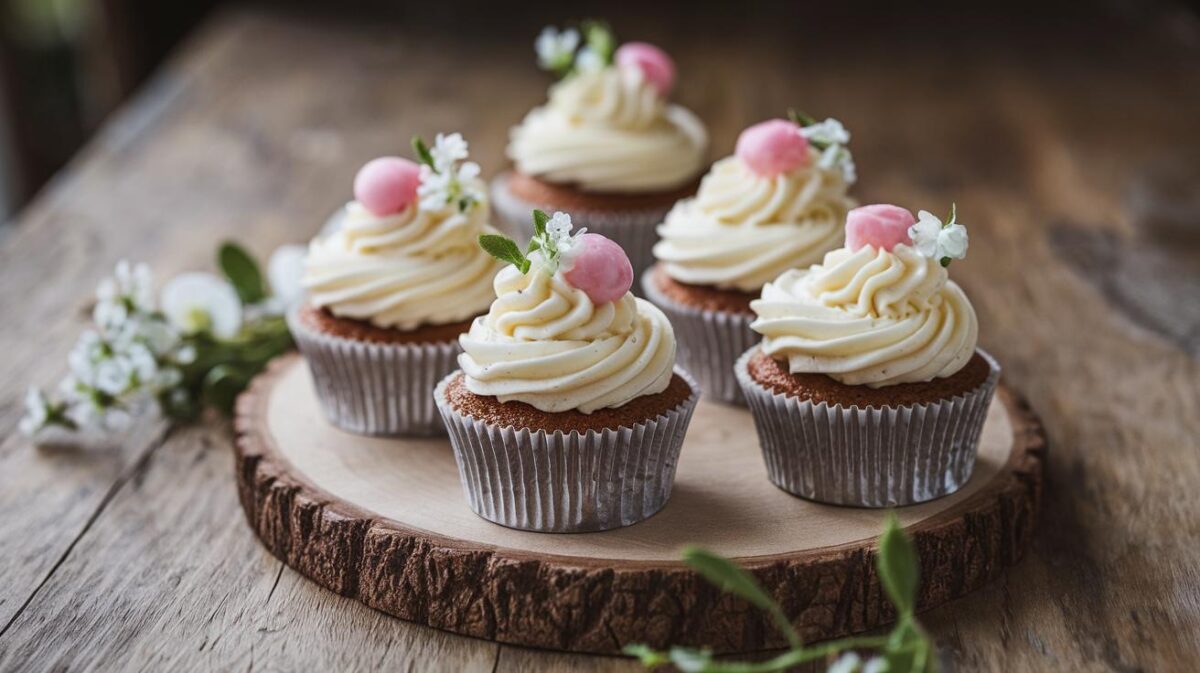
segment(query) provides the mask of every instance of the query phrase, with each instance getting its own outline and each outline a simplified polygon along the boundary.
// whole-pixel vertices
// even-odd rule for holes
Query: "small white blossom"
[[[947,223],[943,223],[938,217],[927,211],[921,210],[918,215],[918,220],[908,231],[914,247],[922,255],[940,261],[946,265],[950,259],[964,259],[968,248],[968,236],[965,226],[955,222],[953,216]]]
[[[282,302],[285,308],[297,305],[303,301],[306,294],[302,282],[307,254],[307,246],[293,244],[281,246],[274,251],[268,261],[267,274],[269,284],[274,297]]]
[[[172,325],[184,333],[208,332],[219,338],[233,338],[242,327],[242,305],[233,286],[223,279],[212,274],[199,272],[178,275],[163,287],[161,303],[163,311]]]
[[[19,430],[24,434],[31,437],[44,428],[50,416],[49,402],[41,391],[36,388],[30,388],[27,392],[24,400],[25,406],[25,414],[19,422]]]
[[[457,162],[465,160],[469,155],[467,142],[460,133],[456,132],[448,135],[440,133],[436,134],[434,146],[429,150],[434,162],[434,167],[440,172],[451,172]]]
[[[572,232],[573,225],[569,214],[556,211],[546,223],[544,240],[540,241],[543,253],[542,257],[546,264],[547,271],[552,273],[564,264],[569,267],[572,261],[581,249],[578,243],[579,237],[586,233],[586,227]]]
[[[595,72],[603,69],[606,65],[605,59],[598,53],[589,47],[585,47],[579,51],[575,61],[575,67],[581,72]]]
[[[887,660],[882,657],[876,657],[870,658],[862,668],[862,673],[886,673],[889,668]]]
[[[855,652],[845,652],[832,664],[827,669],[827,673],[857,673],[860,669],[862,662],[861,658]]]
[[[801,134],[808,140],[816,143],[846,145],[850,140],[851,136],[840,121],[828,117],[826,120],[801,128]]]
[[[556,27],[546,26],[535,40],[535,49],[540,67],[547,70],[556,71],[565,70],[570,67],[574,53],[580,42],[580,33],[574,29],[567,29],[560,32]]]
[[[476,162],[463,161],[468,157],[468,145],[459,133],[448,135],[437,134],[434,148],[430,150],[434,166],[423,164],[420,169],[420,183],[418,187],[419,208],[429,211],[441,210],[451,204],[463,212],[483,199],[483,194],[477,183],[481,170]]]

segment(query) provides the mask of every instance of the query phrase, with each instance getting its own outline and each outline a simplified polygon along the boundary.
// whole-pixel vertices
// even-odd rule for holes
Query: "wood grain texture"
[[[296,355],[277,360],[238,401],[236,454],[239,494],[249,523],[272,553],[321,585],[401,618],[467,635],[514,644],[583,652],[616,653],[628,642],[708,646],[719,652],[752,652],[786,644],[763,613],[711,586],[679,561],[673,544],[668,554],[645,555],[646,549],[673,527],[692,531],[689,541],[724,553],[755,573],[807,639],[827,639],[877,627],[894,617],[881,591],[871,558],[882,513],[814,505],[782,494],[745,460],[759,460],[753,446],[698,439],[696,433],[717,434],[705,418],[693,421],[676,485],[704,492],[720,486],[760,496],[729,507],[749,507],[725,515],[704,510],[715,502],[672,503],[654,519],[627,529],[587,535],[537,535],[486,524],[468,513],[461,524],[455,517],[463,507],[457,472],[444,440],[382,441],[305,427],[299,416],[318,414],[306,368]],[[928,610],[980,587],[1021,557],[1032,535],[1040,497],[1045,438],[1039,422],[1023,402],[1001,384],[991,429],[984,429],[986,463],[961,494],[902,512],[927,574],[918,604]],[[391,519],[369,506],[371,492],[419,490],[419,496],[389,509]],[[709,411],[732,430],[754,435],[748,413],[720,408]],[[733,526],[790,541],[746,539],[722,549]],[[375,444],[383,444],[382,457],[349,471],[351,460],[367,461]],[[305,452],[344,457],[327,463],[303,462]],[[444,513],[442,517],[412,518],[425,508]],[[811,529],[807,537],[788,521],[799,518]],[[743,480],[722,476],[740,467],[750,474]],[[751,549],[764,544],[776,552],[756,555]],[[332,493],[334,479],[353,483]],[[774,533],[758,521],[776,518]],[[826,545],[823,536],[846,541]],[[724,464],[712,456],[732,455]]]
[[[709,123],[715,158],[729,149],[739,129],[793,106],[842,119],[853,132],[861,199],[940,209],[953,199],[972,231],[972,256],[950,268],[980,313],[982,345],[1004,362],[1006,382],[1025,394],[1045,421],[1051,453],[1040,533],[1026,559],[980,591],[923,615],[948,663],[960,670],[1189,671],[1200,657],[1200,491],[1200,361],[1195,353],[1197,224],[1188,175],[1200,162],[1200,57],[1195,16],[1166,3],[1125,3],[1055,9],[1047,3],[1002,17],[982,10],[924,16],[908,7],[856,15],[852,10],[741,3],[735,15],[706,19],[695,10],[612,17],[618,28],[666,46],[680,63],[680,98]],[[405,151],[410,134],[462,129],[487,174],[500,170],[506,128],[544,95],[545,79],[532,66],[528,39],[561,8],[517,10],[507,5],[458,16],[436,3],[407,9],[403,20],[363,24],[332,17],[237,11],[220,13],[33,203],[0,248],[0,506],[0,668],[8,670],[131,668],[200,670],[341,668],[451,671],[640,670],[627,660],[544,653],[459,637],[389,618],[314,585],[272,559],[248,533],[237,509],[228,428],[148,432],[113,451],[80,453],[34,451],[14,430],[27,384],[52,385],[80,328],[93,286],[122,257],[151,261],[160,277],[210,266],[215,241],[233,235],[262,255],[279,243],[303,241],[345,197],[356,165],[380,153]]]

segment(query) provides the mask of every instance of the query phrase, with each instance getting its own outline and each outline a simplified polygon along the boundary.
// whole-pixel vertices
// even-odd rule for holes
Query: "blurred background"
[[[991,7],[970,3],[772,3],[768,2],[728,3],[670,2],[645,3],[545,2],[507,3],[456,0],[433,2],[262,2],[284,12],[325,13],[337,21],[394,21],[419,25],[431,32],[470,32],[481,40],[531,42],[536,30],[544,23],[592,15],[609,17],[617,27],[635,25],[649,33],[692,34],[696,39],[753,39],[765,29],[805,40],[828,41],[835,50],[853,47],[859,28],[910,31],[915,39],[944,41],[950,59],[955,49],[987,49],[1001,43],[1014,59],[1049,48],[1085,27],[1091,35],[1112,35],[1112,41],[1094,41],[1076,54],[1081,63],[1095,58],[1109,65],[1121,49],[1121,30],[1132,27],[1160,35],[1164,48],[1194,54],[1200,49],[1200,27],[1196,2],[1105,0],[1093,3],[1064,2],[996,3]],[[138,90],[178,43],[222,5],[249,4],[216,0],[0,0],[0,223],[7,222],[78,151],[107,116]]]

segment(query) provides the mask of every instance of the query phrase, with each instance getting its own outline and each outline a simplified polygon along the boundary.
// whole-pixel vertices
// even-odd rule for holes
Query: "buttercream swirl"
[[[469,319],[485,311],[491,299],[491,281],[500,264],[476,245],[480,233],[495,231],[487,223],[489,209],[486,201],[479,201],[464,213],[452,204],[437,210],[418,209],[415,204],[395,215],[375,216],[356,202],[347,204],[340,228],[311,242],[303,282],[314,305],[326,308],[336,316],[367,321],[377,326],[409,330],[425,324],[446,324]]]
[[[978,334],[977,317],[967,297],[936,260],[923,256],[910,246],[900,243],[890,252],[867,245],[853,252],[843,247],[826,254],[823,263],[804,270],[789,270],[763,288],[762,298],[750,304],[758,317],[750,327],[764,336],[762,349],[773,357],[787,360],[792,373],[823,373],[842,383],[875,387],[943,378],[958,372],[974,355]]]
[[[575,74],[552,86],[548,104],[531,111],[512,131],[507,152],[519,171],[557,183],[573,184],[586,191],[632,193],[665,190],[681,186],[700,172],[708,140],[703,125],[692,113],[680,106],[667,104],[638,68],[614,66]]]
[[[502,402],[519,401],[551,414],[575,409],[583,413],[621,406],[641,396],[659,393],[667,388],[672,377],[676,346],[672,327],[661,310],[629,293],[615,301],[595,305],[584,292],[571,286],[559,271],[550,276],[535,258],[533,267],[526,275],[510,265],[494,278],[496,298],[486,316],[477,317],[468,333],[459,337],[464,353],[458,357],[468,390],[476,394],[495,396]]]
[[[677,203],[658,230],[662,239],[654,248],[654,256],[664,264],[667,274],[680,282],[753,292],[788,269],[806,267],[819,261],[826,252],[840,245],[844,237],[844,223],[847,212],[856,204],[847,194],[848,186],[837,167],[823,168],[818,165],[819,153],[811,148],[807,164],[795,170],[772,177],[758,176],[734,155],[718,161],[703,179],[697,196]]]

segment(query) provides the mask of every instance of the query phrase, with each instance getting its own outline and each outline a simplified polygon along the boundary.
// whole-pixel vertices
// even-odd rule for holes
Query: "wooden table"
[[[954,199],[972,234],[971,256],[951,268],[979,311],[982,344],[1004,362],[1006,381],[1025,392],[1046,422],[1051,443],[1041,532],[1029,557],[988,589],[924,616],[946,659],[964,670],[1179,670],[1200,658],[1200,207],[1200,72],[1195,21],[1158,7],[1115,17],[1035,13],[1038,25],[967,18],[925,23],[901,17],[783,17],[749,6],[721,23],[663,16],[645,21],[643,37],[667,44],[684,73],[679,96],[710,124],[715,157],[728,152],[739,128],[795,105],[841,118],[853,131],[863,202],[886,200],[941,211]],[[533,67],[529,41],[540,20],[514,21],[511,34],[465,22],[464,40],[423,27],[445,19],[433,9],[406,22],[365,24],[251,11],[224,12],[211,20],[40,196],[0,246],[0,669],[301,670],[364,669],[474,671],[566,670],[634,671],[631,661],[532,651],[454,636],[394,619],[312,585],[268,554],[246,526],[234,492],[229,423],[147,428],[118,450],[36,450],[14,430],[27,384],[52,385],[85,319],[91,290],[121,257],[149,261],[161,276],[209,267],[216,241],[233,236],[265,256],[277,243],[304,241],[348,195],[350,176],[363,159],[404,150],[411,134],[462,129],[487,173],[500,169],[506,128],[543,97],[546,80]]]

